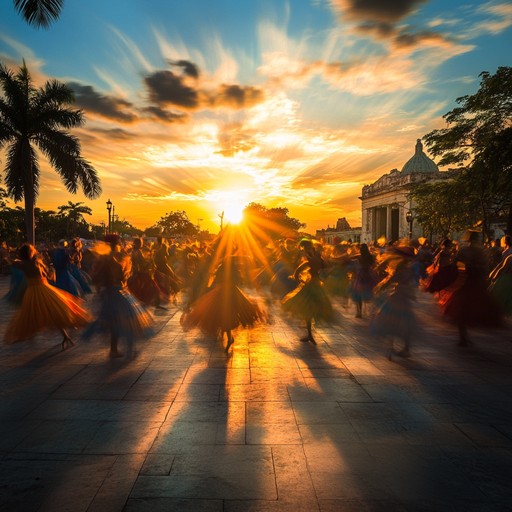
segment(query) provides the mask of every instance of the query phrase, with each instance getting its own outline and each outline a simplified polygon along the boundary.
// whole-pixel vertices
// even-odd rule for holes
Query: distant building
[[[420,225],[414,222],[414,204],[410,196],[411,189],[418,183],[448,178],[452,176],[452,172],[440,172],[436,163],[424,153],[422,142],[418,139],[416,143],[414,155],[406,162],[401,171],[394,169],[382,176],[373,183],[363,187],[361,196],[362,204],[362,230],[361,241],[367,243],[385,237],[387,241],[395,241],[402,238],[417,238],[424,235]]]
[[[326,229],[316,230],[316,238],[328,244],[334,244],[351,241],[353,243],[359,243],[361,239],[361,227],[353,228],[352,229],[346,218],[338,218],[336,225],[332,228],[328,226]]]

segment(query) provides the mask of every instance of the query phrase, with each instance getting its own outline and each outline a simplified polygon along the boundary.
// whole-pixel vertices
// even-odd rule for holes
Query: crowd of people
[[[15,310],[5,332],[4,343],[14,343],[30,339],[43,330],[61,332],[63,350],[75,344],[73,330],[81,327],[81,340],[88,340],[97,335],[109,340],[111,358],[123,357],[122,339],[129,357],[135,354],[137,341],[151,336],[154,328],[154,313],[159,309],[181,307],[181,323],[183,330],[199,328],[207,335],[217,337],[227,353],[233,348],[235,329],[246,329],[271,321],[268,306],[278,304],[284,315],[302,321],[307,332],[300,342],[316,344],[315,331],[322,325],[343,324],[341,310],[358,318],[367,318],[368,334],[389,340],[388,356],[409,357],[418,322],[415,315],[417,293],[430,293],[439,305],[441,316],[458,326],[458,345],[468,346],[473,343],[467,331],[475,327],[490,329],[502,326],[505,317],[512,314],[512,241],[510,235],[484,246],[480,232],[469,230],[459,242],[447,239],[433,246],[425,239],[399,241],[391,244],[342,242],[332,245],[308,238],[247,243],[231,227],[225,229],[212,241],[187,240],[180,242],[159,237],[152,243],[140,237],[126,241],[113,234],[85,249],[80,239],[62,240],[54,247],[23,245],[14,249],[1,243],[2,269],[10,274],[10,287],[4,298]]]

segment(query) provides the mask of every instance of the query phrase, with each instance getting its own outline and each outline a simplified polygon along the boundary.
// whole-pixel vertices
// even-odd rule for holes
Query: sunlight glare
[[[224,207],[224,218],[226,222],[233,224],[239,224],[243,218],[243,214],[244,206],[240,204],[236,204],[232,203],[234,204],[229,204]]]

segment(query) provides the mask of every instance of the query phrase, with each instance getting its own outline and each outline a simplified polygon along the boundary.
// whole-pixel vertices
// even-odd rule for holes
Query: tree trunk
[[[35,200],[33,186],[31,190],[25,190],[24,196],[25,206],[25,215],[26,237],[27,242],[34,245],[35,243]]]

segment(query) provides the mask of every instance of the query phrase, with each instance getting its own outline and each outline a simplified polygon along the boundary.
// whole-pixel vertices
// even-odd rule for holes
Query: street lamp
[[[406,220],[409,225],[409,239],[412,239],[412,229],[413,221],[414,219],[411,211],[407,211],[406,214]]]
[[[108,234],[112,233],[111,232],[111,215],[112,207],[112,203],[109,198],[108,201],[107,200],[106,205],[108,213]]]

